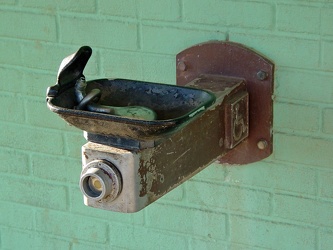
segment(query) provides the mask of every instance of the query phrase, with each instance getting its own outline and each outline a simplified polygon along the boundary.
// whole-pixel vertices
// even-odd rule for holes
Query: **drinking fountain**
[[[82,146],[82,169],[79,184],[84,197],[84,203],[88,206],[108,210],[127,213],[139,211],[181,184],[215,161],[234,165],[250,163],[266,158],[272,153],[272,103],[274,72],[274,64],[259,54],[237,43],[220,41],[213,41],[193,46],[179,53],[176,58],[176,85],[171,85],[124,79],[99,79],[86,81],[83,71],[92,53],[92,49],[85,45],[75,53],[65,58],[60,65],[56,84],[48,88],[46,96],[48,108],[70,124],[84,131],[84,136],[88,142]]]

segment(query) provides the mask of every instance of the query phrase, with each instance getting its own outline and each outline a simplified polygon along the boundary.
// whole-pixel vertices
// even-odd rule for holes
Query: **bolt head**
[[[268,73],[264,71],[261,70],[257,72],[257,78],[261,81],[266,80],[268,77]]]
[[[180,71],[186,71],[187,67],[184,61],[179,61],[177,67]]]
[[[261,140],[259,141],[258,141],[257,145],[258,149],[263,150],[266,148],[267,148],[268,144],[266,140]]]

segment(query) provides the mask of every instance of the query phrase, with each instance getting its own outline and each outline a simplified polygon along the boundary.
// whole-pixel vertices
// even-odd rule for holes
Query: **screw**
[[[257,72],[257,78],[262,81],[267,79],[268,77],[268,73],[264,71],[261,70]]]
[[[178,66],[177,64],[177,68],[181,71],[186,71],[187,67],[184,61],[179,61]]]
[[[266,140],[262,140],[258,141],[257,145],[258,149],[263,150],[268,146],[268,144]]]

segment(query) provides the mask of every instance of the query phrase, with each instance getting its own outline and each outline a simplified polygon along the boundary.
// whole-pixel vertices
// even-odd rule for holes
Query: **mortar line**
[[[97,73],[99,77],[100,75],[100,78],[103,74],[104,68],[104,64],[102,58],[101,54],[102,56],[102,54],[100,49],[97,49],[96,53],[97,61],[96,59],[97,63]]]
[[[180,18],[180,22],[184,22],[184,18],[185,20],[184,15],[184,0],[179,0],[179,10]]]
[[[193,250],[192,241],[193,243],[193,238],[191,237],[187,237],[186,239],[187,249],[189,250]]]
[[[321,242],[320,241],[320,230],[321,229],[317,228],[315,234],[315,249],[318,250],[320,249]]]
[[[322,7],[320,9],[320,13],[319,17],[320,15],[319,26],[319,68],[323,69],[323,50],[322,45],[323,41],[322,22],[322,14],[323,4]]]
[[[276,32],[277,30],[278,32],[277,27],[277,4],[275,1],[272,6],[273,10],[274,10],[273,13],[274,13],[273,16],[273,25],[272,30]]]
[[[110,232],[110,224],[108,223],[106,223],[106,240],[105,245],[111,246],[109,245],[111,245]]]
[[[231,224],[230,215],[228,211],[225,215],[226,223],[225,227],[226,233],[226,237],[225,241],[227,241],[229,243],[231,239]]]
[[[147,213],[148,213],[147,209],[143,209],[143,226],[145,227],[149,226],[148,224],[147,217],[148,219]]]
[[[225,33],[225,39],[226,41],[230,41],[230,30],[228,29]]]
[[[98,15],[100,14],[100,9],[99,0],[95,0],[95,14],[99,14]]]
[[[28,156],[28,167],[29,175],[32,179],[33,177],[33,167],[32,154],[34,153],[29,153]]]
[[[37,210],[35,206],[34,208],[36,209],[33,209],[33,231],[36,232],[37,232],[37,214],[38,208]]]
[[[318,169],[316,169],[315,173],[316,173],[315,177],[316,193],[317,201],[320,197],[320,195],[321,185],[322,185],[320,179],[320,173]]]
[[[135,11],[137,27],[137,50],[140,51],[142,50],[142,19],[140,11],[139,12],[140,6],[139,7],[140,2],[139,1],[135,1]]]
[[[27,101],[27,99],[24,99],[23,102],[23,111],[24,117],[23,117],[24,119],[23,120],[25,125],[32,125],[28,123],[28,117],[27,112],[28,114],[27,104],[28,106]],[[14,94],[16,94],[15,92]]]
[[[327,107],[322,106],[318,107],[320,108],[319,117],[318,116],[319,121],[318,125],[320,134],[321,133],[324,133],[324,121],[323,123],[324,116],[324,112],[326,108]]]
[[[56,42],[59,43],[61,42],[61,36],[60,21],[60,15],[58,9],[57,9],[55,17],[56,29]]]

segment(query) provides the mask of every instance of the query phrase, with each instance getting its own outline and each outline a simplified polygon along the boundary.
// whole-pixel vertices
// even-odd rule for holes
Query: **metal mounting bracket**
[[[272,133],[273,115],[273,100],[272,100],[274,85],[274,65],[270,60],[238,43],[217,41],[210,42],[199,44],[184,50],[176,55],[177,70],[176,68],[177,81],[177,85],[183,86],[202,75],[219,75],[230,78],[240,78],[244,80],[246,85],[249,101],[249,128],[248,137],[224,156],[219,159],[221,163],[234,164],[245,164],[261,160],[271,155],[273,147],[273,137]]]

